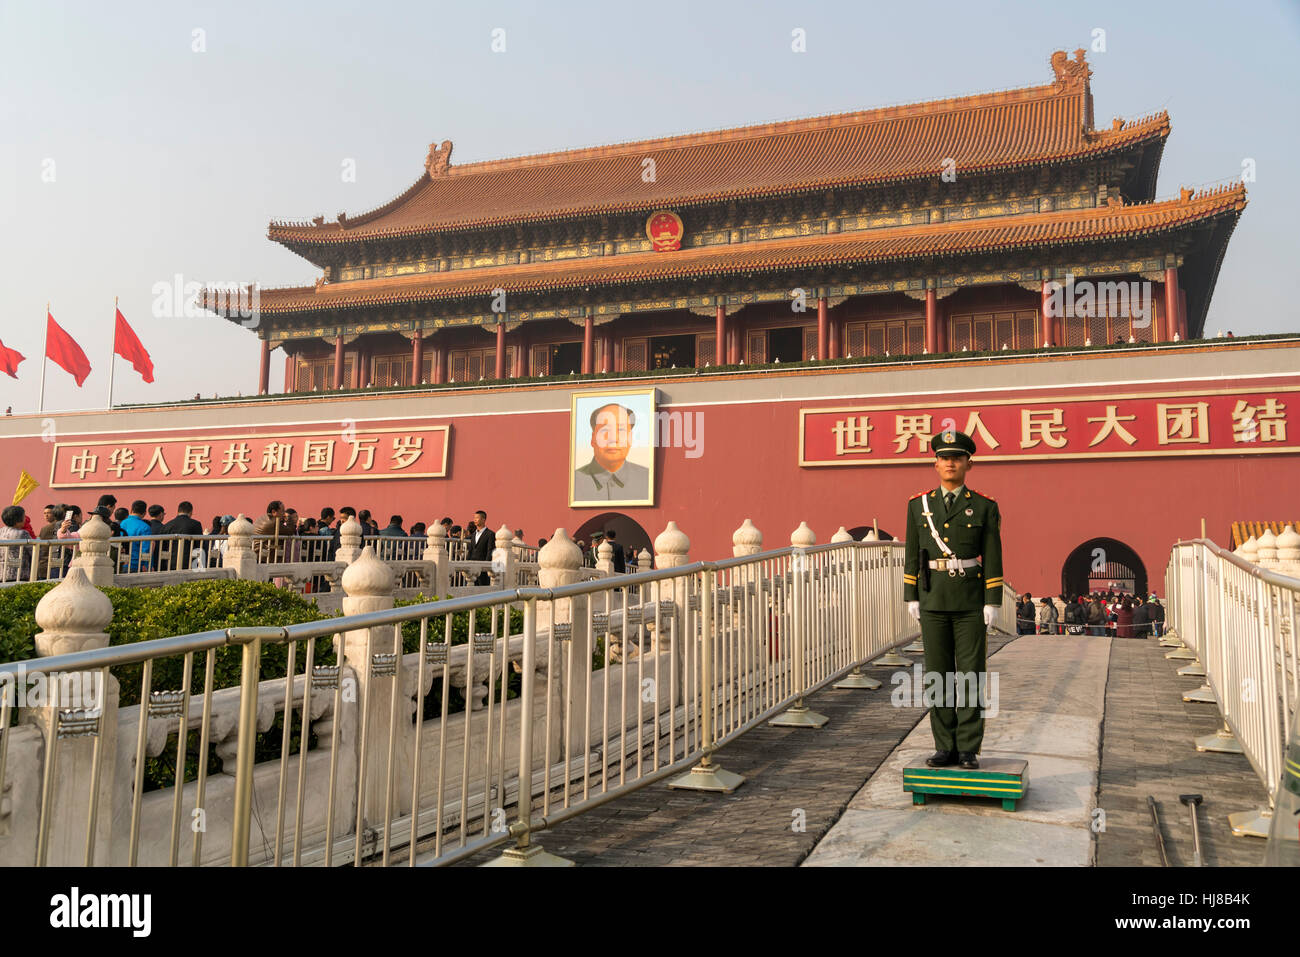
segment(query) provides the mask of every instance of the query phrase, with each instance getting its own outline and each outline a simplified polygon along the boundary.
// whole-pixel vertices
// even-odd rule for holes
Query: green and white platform
[[[1027,793],[1029,785],[1028,762],[1023,759],[981,757],[979,769],[964,769],[956,765],[938,768],[928,766],[922,758],[903,768],[903,790],[911,793],[913,805],[924,805],[928,794],[1001,799],[1003,810],[1015,811],[1017,802]]]

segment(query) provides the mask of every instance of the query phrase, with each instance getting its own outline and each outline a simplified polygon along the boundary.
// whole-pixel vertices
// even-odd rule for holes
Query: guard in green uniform
[[[903,597],[911,615],[921,623],[927,685],[933,675],[943,677],[943,706],[933,705],[930,714],[936,752],[926,763],[937,768],[958,763],[964,768],[976,768],[984,730],[979,698],[975,700],[961,676],[977,674],[979,697],[983,699],[986,664],[986,633],[1002,603],[1003,583],[998,503],[964,485],[976,446],[971,438],[962,433],[948,430],[930,440],[941,485],[912,497],[908,503]]]

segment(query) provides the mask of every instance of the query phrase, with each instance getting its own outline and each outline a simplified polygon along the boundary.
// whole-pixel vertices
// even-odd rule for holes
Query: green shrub
[[[308,599],[272,584],[239,580],[208,580],[149,588],[103,588],[113,606],[113,618],[107,629],[112,646],[227,628],[266,625],[285,625],[329,619]],[[36,656],[34,639],[39,629],[33,617],[37,603],[57,582],[21,584],[0,590],[0,661],[30,660]],[[242,661],[240,646],[219,647],[214,654],[214,688],[238,686]],[[180,690],[184,680],[184,656],[154,659],[150,691]],[[115,666],[109,670],[119,683],[120,706],[125,707],[141,703],[143,663]],[[174,739],[160,757],[149,759],[145,772],[146,790],[173,785],[175,770],[175,744]],[[288,645],[263,645],[260,672],[261,680],[286,677]],[[279,757],[283,716],[277,716],[276,727],[258,737],[257,760]],[[191,692],[197,694],[204,692],[206,653],[195,653],[191,675]],[[186,780],[195,780],[198,756],[198,732],[190,732]],[[335,663],[332,641],[317,641],[316,664]],[[305,672],[306,646],[302,642],[296,653],[295,675]],[[296,715],[291,744],[296,752],[300,716]],[[209,754],[209,769],[214,772],[220,769],[220,762]]]

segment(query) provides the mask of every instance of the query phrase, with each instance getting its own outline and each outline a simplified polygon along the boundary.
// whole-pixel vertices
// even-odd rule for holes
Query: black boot
[[[926,759],[926,764],[932,767],[944,767],[953,765],[957,761],[955,752],[951,750],[938,750],[930,757]]]
[[[979,765],[976,752],[961,752],[958,757],[960,766],[965,769],[977,769]]]

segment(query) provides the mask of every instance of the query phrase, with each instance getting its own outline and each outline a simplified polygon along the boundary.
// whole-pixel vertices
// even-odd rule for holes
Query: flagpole
[[[38,402],[38,413],[43,411],[43,403],[47,362],[48,356],[48,337],[50,308],[50,304],[47,300],[47,320],[45,328],[45,335],[42,362],[42,368],[40,390]]]
[[[108,410],[112,410],[112,399],[115,370],[116,346],[116,317],[118,309],[118,297],[115,296],[114,335],[113,351],[110,355],[110,370],[108,394]]]

